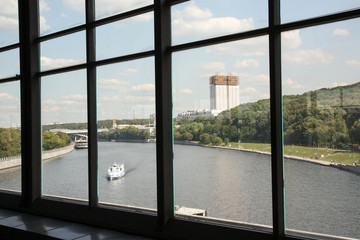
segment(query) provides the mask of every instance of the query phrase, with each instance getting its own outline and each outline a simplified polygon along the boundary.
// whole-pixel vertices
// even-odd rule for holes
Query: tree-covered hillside
[[[339,148],[344,147],[348,144],[360,144],[360,83],[356,84],[307,92],[300,95],[288,95],[283,97],[284,140],[286,144],[290,144],[307,146]],[[216,145],[222,142],[235,141],[261,143],[270,143],[270,100],[266,99],[251,103],[242,104],[234,108],[229,111],[225,111],[216,117],[198,117],[194,120],[188,119],[183,119],[177,123],[174,133],[176,140],[192,140],[199,141],[205,144],[212,143]]]

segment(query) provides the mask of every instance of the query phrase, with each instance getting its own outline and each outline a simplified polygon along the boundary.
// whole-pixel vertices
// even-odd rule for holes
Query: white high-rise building
[[[210,85],[210,109],[220,111],[228,110],[239,105],[239,95],[238,76],[223,76],[215,75],[210,77],[209,81]]]

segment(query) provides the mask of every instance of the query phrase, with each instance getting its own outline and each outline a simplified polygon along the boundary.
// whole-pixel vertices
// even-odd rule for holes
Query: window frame
[[[39,35],[39,1],[18,0],[19,20],[19,43],[1,47],[0,52],[20,48],[20,75],[0,79],[0,83],[20,80],[21,98],[22,154],[22,192],[0,191],[0,207],[109,228],[127,232],[162,238],[175,238],[197,239],[206,237],[221,238],[226,235],[228,240],[241,238],[250,239],[316,239],[316,234],[310,234],[302,238],[292,236],[285,232],[284,178],[282,112],[281,61],[281,32],[321,25],[360,17],[360,8],[313,18],[281,24],[280,19],[280,0],[268,0],[268,27],[171,46],[171,6],[188,0],[154,0],[154,4],[98,20],[95,20],[95,0],[86,0],[86,20],[85,24],[42,36]],[[270,99],[271,103],[272,191],[273,227],[271,231],[247,225],[240,225],[218,220],[205,220],[201,218],[184,218],[174,215],[173,152],[172,105],[167,103],[172,102],[171,63],[172,53],[216,44],[253,38],[260,36],[269,36]],[[98,194],[98,165],[96,97],[96,68],[100,66],[144,58],[150,56],[155,57],[156,99],[156,120],[158,124],[156,149],[157,181],[157,211],[149,211],[121,206],[99,204]],[[41,77],[85,68],[87,72],[87,85],[88,129],[89,139],[88,158],[89,194],[88,201],[79,201],[46,196],[42,196],[41,137],[41,107],[40,93]],[[148,51],[96,61],[95,54],[96,27],[113,22],[146,13],[154,11],[154,27],[155,49]],[[40,43],[51,39],[86,30],[86,63],[40,72]]]

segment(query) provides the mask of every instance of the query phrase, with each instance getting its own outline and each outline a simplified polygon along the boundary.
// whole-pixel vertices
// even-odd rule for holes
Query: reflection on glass
[[[43,159],[43,194],[71,198],[87,200],[88,196],[88,153],[86,144],[87,138],[87,112],[86,71],[78,71],[41,78],[41,94],[42,106],[41,110],[42,116],[42,137],[43,151],[42,155]]]
[[[40,26],[40,35],[44,35],[79,25],[84,24],[85,22],[85,1],[81,0],[81,1],[66,0],[62,1],[51,1],[39,0],[40,12],[40,20],[39,18]]]
[[[148,13],[117,22],[98,27],[96,30],[96,37],[97,35],[96,44],[97,58],[101,59],[136,53],[141,51],[145,51],[154,49],[154,37],[153,16],[153,12]]]
[[[14,0],[8,0],[6,1],[1,1],[0,14],[0,47],[1,47],[19,42],[18,18],[18,1]]]
[[[41,71],[47,70],[70,66],[80,64],[85,62],[86,56],[86,49],[85,32],[81,32],[73,34],[51,40],[47,41],[41,43]]]
[[[172,7],[172,38],[173,44],[177,44],[191,41],[200,40],[211,37],[215,37],[242,32],[269,26],[267,18],[268,14],[267,5],[267,1],[263,0],[250,1],[248,0],[225,0],[221,1],[213,0],[196,0],[176,5]]]
[[[296,1],[288,0],[281,0],[281,19],[283,23],[300,20],[303,20],[309,18],[323,16],[323,15],[337,13],[342,11],[355,9],[360,7],[360,4],[358,0],[344,0],[340,1],[336,0],[319,0],[315,1],[307,0],[300,0]]]
[[[19,56],[19,49],[13,49],[15,50],[11,50],[3,52],[0,53],[0,64],[1,68],[0,73],[0,78],[12,77],[20,73]]]
[[[283,61],[282,66],[284,133],[285,175],[286,228],[289,233],[297,233],[301,231],[356,238],[360,236],[359,224],[360,202],[358,195],[360,191],[359,176],[360,155],[359,151],[360,109],[360,79],[359,36],[358,31],[359,19],[311,28],[298,30],[296,34],[289,32],[282,33],[282,41],[291,36],[298,38],[298,46],[290,48],[283,47],[282,57]],[[339,35],[337,29],[341,29],[349,34]]]
[[[244,41],[239,41],[173,54],[173,81],[174,129],[175,153],[174,157],[175,173],[175,194],[176,214],[198,215],[229,220],[236,222],[245,222],[251,224],[272,225],[270,142],[270,112],[267,38],[263,37]]]
[[[113,15],[129,11],[143,7],[153,4],[153,0],[140,0],[122,1],[102,0],[96,0],[95,3],[96,15],[96,19],[99,19],[107,17]]]
[[[20,113],[20,84],[18,80],[17,82],[5,83],[0,84],[0,189],[4,189],[16,191],[21,191],[21,136]]]
[[[97,87],[98,97],[97,102],[98,108],[99,170],[99,202],[140,207],[145,208],[156,209],[156,146],[155,139],[156,135],[155,130],[155,91],[154,58],[147,58],[145,59],[99,67],[97,70]],[[122,177],[120,176],[113,178],[107,174],[114,173],[114,168],[109,168],[115,163],[120,164],[124,164],[126,174]]]

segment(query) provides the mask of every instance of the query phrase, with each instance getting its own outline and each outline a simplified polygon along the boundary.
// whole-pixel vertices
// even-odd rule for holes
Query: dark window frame
[[[162,238],[177,238],[196,239],[208,237],[215,239],[225,237],[229,239],[270,239],[309,239],[316,238],[316,234],[306,236],[302,238],[289,236],[285,231],[283,156],[281,71],[281,32],[321,25],[360,17],[360,9],[350,10],[283,24],[280,21],[280,0],[268,0],[268,27],[171,46],[171,6],[187,0],[154,0],[154,4],[95,21],[95,0],[86,0],[86,23],[81,25],[39,37],[39,1],[19,0],[19,43],[1,47],[0,52],[20,48],[20,75],[0,79],[0,84],[20,80],[21,98],[22,150],[22,192],[0,191],[0,207],[104,227]],[[219,221],[208,220],[196,217],[187,219],[174,215],[173,163],[172,106],[167,103],[172,102],[171,69],[171,54],[175,52],[239,40],[254,38],[261,36],[269,36],[269,59],[270,79],[272,166],[273,229],[256,229],[252,226],[235,224]],[[155,56],[156,95],[156,120],[158,124],[157,135],[157,211],[144,211],[140,209],[121,206],[99,204],[98,198],[97,147],[96,88],[96,68],[100,66],[144,58]],[[88,201],[74,201],[66,199],[42,196],[41,189],[41,134],[40,81],[42,77],[86,68],[87,74],[89,150],[88,154],[89,196]],[[96,61],[95,56],[95,28],[99,26],[142,14],[154,11],[155,49],[148,51]],[[40,72],[40,43],[49,40],[74,33],[86,30],[86,63]]]

